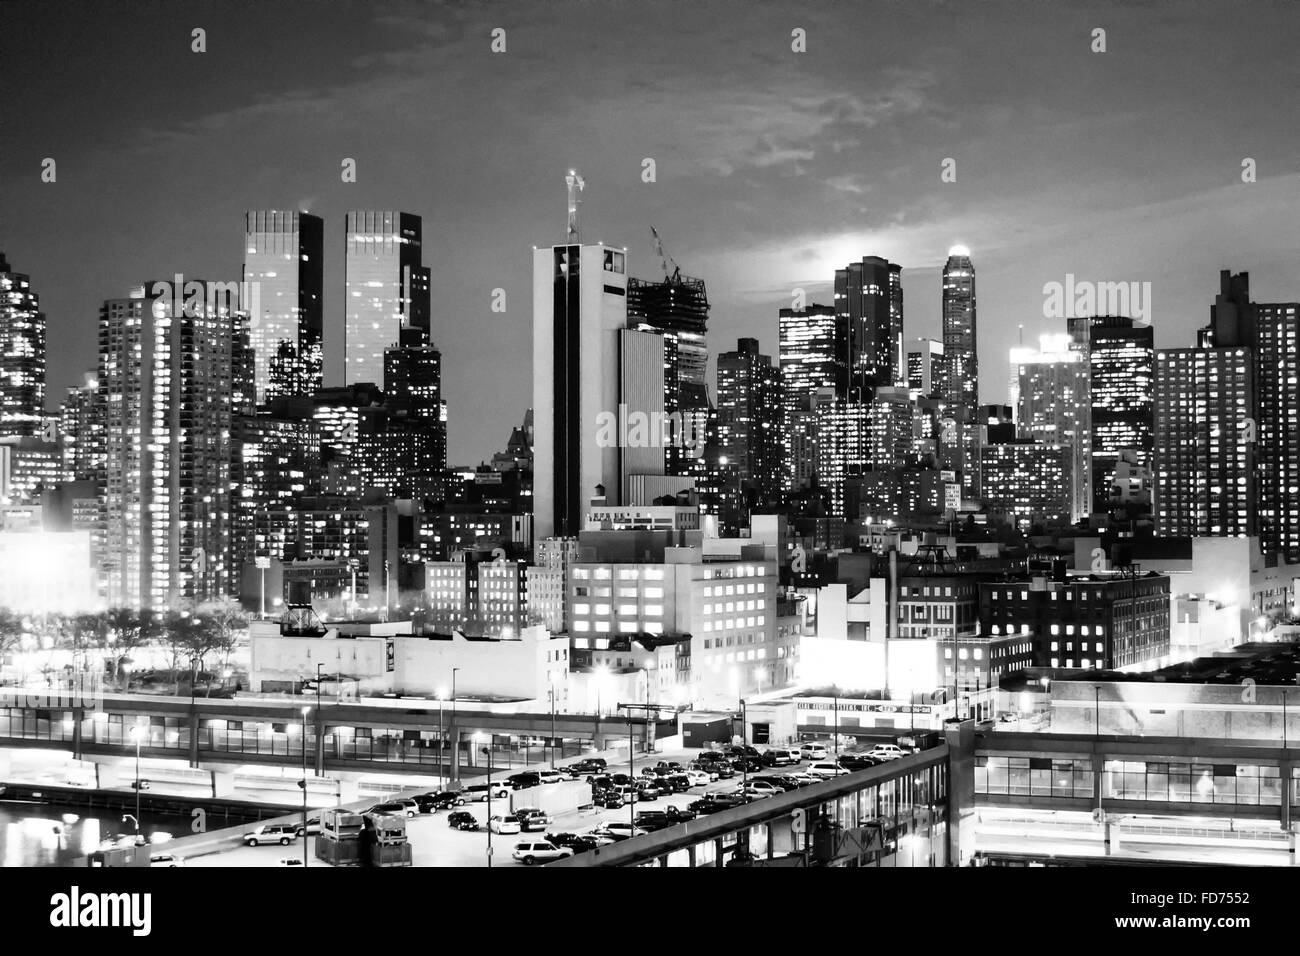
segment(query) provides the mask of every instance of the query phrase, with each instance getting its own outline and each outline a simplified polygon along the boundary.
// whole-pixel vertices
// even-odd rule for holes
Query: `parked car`
[[[513,814],[498,815],[490,816],[488,823],[489,831],[499,834],[519,834],[522,829],[521,822],[518,817]]]
[[[877,765],[882,761],[864,754],[850,754],[841,756],[839,763],[844,767],[852,771],[863,770]]]
[[[552,822],[551,818],[542,810],[535,808],[519,808],[514,811],[514,815],[520,820],[522,832],[537,832],[544,831]]]
[[[464,795],[466,799],[478,802],[488,801],[488,784],[476,784],[465,788]],[[508,785],[495,782],[491,785],[491,799],[500,799],[508,797],[511,791]]]
[[[710,782],[715,781],[719,779],[715,763],[711,762],[692,761],[689,765],[688,773],[692,771],[703,774],[707,777]]]
[[[789,771],[785,776],[792,778],[802,786],[807,786],[821,782],[822,778],[811,773],[806,770]]]
[[[605,790],[611,789],[614,785],[612,778],[608,775],[600,774],[588,778],[588,782],[594,791]]]
[[[738,745],[732,745],[727,748],[727,754],[734,756],[747,756],[755,758],[761,758],[760,752],[753,746],[746,744],[740,744]]]
[[[557,784],[562,782],[565,778],[564,774],[556,770],[544,770],[537,772],[542,784]]]
[[[606,790],[597,791],[593,797],[593,805],[605,809],[617,809],[623,807],[625,802],[622,794],[613,789],[604,789]]]
[[[643,779],[637,783],[638,796],[639,800],[646,801],[653,801],[658,799],[664,792],[659,784],[654,780]],[[668,791],[671,792],[671,786]]]
[[[762,756],[762,760],[765,765],[769,767],[774,767],[789,766],[798,763],[799,759],[798,755],[786,749],[768,749]]]
[[[806,743],[800,746],[800,752],[802,759],[813,760],[825,760],[828,755],[827,749],[824,745],[813,743]]]
[[[697,814],[691,811],[670,806],[662,810],[651,810],[638,812],[634,819],[635,825],[651,833],[677,824],[686,822],[696,818]]]
[[[638,802],[640,795],[638,788],[630,784],[616,785],[612,788],[612,792],[622,799],[623,804]]]
[[[661,779],[670,784],[674,793],[686,792],[693,786],[686,772],[677,772]]]
[[[419,795],[415,798],[420,805],[423,812],[432,812],[453,807],[466,805],[466,797],[462,791],[445,791],[441,792]]]
[[[700,770],[687,770],[686,774],[690,787],[702,786],[706,785],[717,777]]]
[[[737,772],[736,768],[729,762],[716,762],[711,769],[716,773],[718,779],[729,779],[734,777]]]
[[[132,780],[130,784],[131,789],[148,790],[152,787],[148,779],[141,779],[139,780]]]
[[[266,844],[290,845],[298,836],[298,829],[292,824],[265,824],[244,835],[243,842],[248,846],[258,846]]]
[[[814,775],[825,779],[829,779],[840,775],[849,774],[849,770],[835,762],[820,762],[812,764],[808,769],[808,772]]]
[[[776,788],[778,792],[787,792],[799,788],[799,783],[792,778],[782,775],[771,775],[762,777],[752,778],[750,784],[770,784]]]
[[[543,863],[572,856],[574,855],[574,849],[567,847],[559,847],[548,841],[537,841],[533,842],[522,842],[515,845],[512,856],[515,860],[529,866],[539,862]]]
[[[519,790],[533,787],[541,785],[541,780],[540,773],[536,771],[526,771],[507,776],[507,782],[513,790]]]
[[[681,772],[684,769],[680,763],[676,761],[659,761],[655,766],[654,770],[669,773]]]
[[[448,825],[454,829],[465,831],[476,831],[480,829],[480,825],[474,815],[466,811],[457,811],[449,814],[447,818]]]
[[[373,805],[362,812],[369,814],[387,814],[408,817],[415,817],[420,812],[418,805],[411,801],[414,806],[409,806],[403,801],[394,801]]]
[[[736,772],[740,772],[755,773],[760,772],[765,768],[760,758],[748,755],[736,754],[731,759],[731,765]]]
[[[593,831],[607,835],[618,841],[629,839],[633,837],[647,835],[647,831],[625,821],[615,821],[602,824]]]
[[[558,847],[566,847],[572,850],[575,854],[590,851],[602,845],[599,841],[591,837],[572,833],[555,833],[549,832],[544,835],[548,842]]]
[[[610,779],[613,784],[617,786],[626,786],[635,784],[635,778],[629,774],[621,773],[610,774]]]
[[[868,752],[868,756],[882,761],[886,761],[900,758],[907,755],[897,744],[879,744],[874,747]]]
[[[320,834],[321,824],[320,815],[308,816],[305,828],[301,823],[296,825],[296,831],[298,836],[316,835]]]
[[[598,774],[603,774],[606,770],[607,764],[604,758],[587,758],[561,769],[575,779],[580,777]]]
[[[150,857],[150,867],[172,868],[185,866],[184,859],[178,856],[167,854],[159,854]]]
[[[706,796],[689,804],[687,809],[699,815],[706,815],[718,812],[748,803],[750,799],[741,793],[713,793]]]
[[[582,838],[590,841],[596,844],[596,847],[603,847],[618,842],[618,839],[598,827],[579,835]]]

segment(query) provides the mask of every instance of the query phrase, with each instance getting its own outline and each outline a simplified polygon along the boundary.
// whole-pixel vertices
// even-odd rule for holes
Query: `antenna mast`
[[[570,168],[565,178],[568,192],[568,217],[566,241],[570,244],[576,244],[579,240],[579,233],[577,209],[580,200],[579,195],[585,187],[585,182],[580,174]]]

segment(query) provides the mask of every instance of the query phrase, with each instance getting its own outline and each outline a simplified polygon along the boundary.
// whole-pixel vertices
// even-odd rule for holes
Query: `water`
[[[90,810],[52,804],[0,801],[0,865],[6,868],[30,866],[86,866],[87,855],[118,835],[134,835],[134,824],[121,820],[121,813],[102,808]],[[187,819],[179,817],[153,816],[143,812],[140,830],[147,836],[163,830],[177,837],[188,835]],[[165,852],[165,844],[158,846],[158,852]]]

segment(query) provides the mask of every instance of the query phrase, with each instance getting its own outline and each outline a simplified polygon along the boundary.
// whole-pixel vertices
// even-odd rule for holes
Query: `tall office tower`
[[[279,396],[309,395],[322,386],[323,350],[323,290],[324,220],[304,212],[257,210],[245,213],[244,308],[249,314],[250,339],[253,355],[254,400],[259,405]]]
[[[422,219],[416,215],[392,211],[352,211],[347,215],[345,272],[346,290],[345,384],[372,383],[384,387],[384,351],[402,342],[402,329],[415,329],[422,344],[430,334],[430,270],[422,265]]]
[[[936,394],[944,382],[944,347],[941,341],[922,337],[915,340],[913,348],[907,351],[907,387],[928,397]]]
[[[1121,450],[1132,450],[1138,466],[1151,467],[1153,420],[1154,341],[1152,327],[1127,317],[1092,317],[1089,329],[1089,350],[1091,405],[1093,511],[1106,511],[1111,497],[1111,485]]]
[[[1155,481],[1154,517],[1158,534],[1173,536],[1239,536],[1255,534],[1255,447],[1243,439],[1242,424],[1256,401],[1251,351],[1244,347],[1217,348],[1163,349],[1156,352],[1153,453]]]
[[[46,317],[39,307],[39,297],[31,290],[28,276],[13,271],[0,251],[0,436],[34,437],[41,433],[44,414],[46,375]]]
[[[533,302],[534,537],[575,536],[584,527],[586,511],[594,498],[616,505],[620,489],[620,442],[597,442],[598,430],[609,415],[618,416],[620,332],[626,329],[626,252],[604,246],[572,244],[534,249]]]
[[[782,386],[780,369],[772,365],[771,357],[760,353],[758,340],[751,338],[739,338],[736,351],[720,353],[717,365],[717,388],[718,444],[722,455],[739,466],[741,485],[761,506],[774,501],[781,489],[781,466],[784,454],[782,435]]]
[[[978,495],[979,426],[976,420],[979,400],[975,271],[967,247],[955,246],[950,249],[942,274],[943,348],[942,382],[939,391],[945,402],[952,440],[944,445],[943,467],[960,472],[963,493],[970,496]]]
[[[627,319],[629,328],[661,332],[664,339],[664,411],[670,415],[674,413],[689,418],[696,433],[703,434],[709,406],[706,385],[708,359],[706,338],[709,307],[704,280],[685,276],[676,271],[661,283],[629,278],[627,290]],[[665,448],[665,468],[668,474],[689,474],[695,463],[681,446],[673,444]]]
[[[1018,378],[1016,417],[1020,434],[1042,443],[1060,445],[1070,453],[1069,513],[1071,522],[1087,516],[1092,510],[1091,453],[1091,437],[1088,426],[1090,401],[1089,372],[1083,353],[1072,348],[1069,334],[1041,335],[1039,350],[1011,349],[1011,361]],[[984,497],[989,497],[988,489],[984,488]]]
[[[804,404],[793,409],[787,408],[785,414],[786,456],[786,477],[788,490],[795,491],[810,488],[817,476],[818,459],[819,407],[835,403],[835,393],[833,388],[825,387],[816,390],[804,399]]]
[[[98,380],[104,428],[105,486],[103,517],[106,541],[101,564],[110,604],[163,608],[183,599],[204,600],[230,594],[234,584],[227,579],[231,530],[231,435],[233,410],[242,399],[234,390],[240,356],[249,354],[247,319],[223,294],[222,285],[192,279],[178,289],[167,282],[150,282],[127,298],[106,300],[100,311]]]
[[[999,439],[980,446],[982,498],[989,509],[1002,511],[1022,529],[1036,523],[1071,523],[1074,519],[1072,468],[1074,457],[1072,448],[1055,442],[1042,442],[1004,434],[993,436]]]
[[[1256,351],[1257,429],[1255,450],[1258,481],[1259,534],[1265,555],[1279,554],[1290,562],[1300,561],[1300,421],[1296,420],[1300,412],[1300,302],[1258,305],[1258,343]]]
[[[414,428],[427,432],[431,436],[434,449],[434,469],[440,472],[446,468],[446,405],[441,392],[441,354],[433,344],[407,344],[385,350],[386,400],[390,415],[394,420],[407,423]]]
[[[103,422],[98,384],[95,373],[87,372],[81,385],[70,387],[60,410],[60,434],[63,446],[64,466],[71,480],[102,479],[103,461]]]
[[[245,568],[255,557],[253,542],[257,514],[271,507],[288,505],[301,498],[320,494],[322,471],[319,427],[309,419],[288,414],[280,407],[266,409],[255,415],[236,415],[231,425],[235,453],[231,471],[235,493],[232,504],[234,524],[231,547],[231,580],[238,583]]]
[[[916,465],[924,453],[924,414],[912,397],[910,390],[903,388],[879,388],[872,400],[869,427],[868,456],[874,471]]]
[[[871,256],[836,271],[834,290],[839,352],[846,369],[845,380],[839,384],[839,396],[850,401],[869,401],[871,392],[875,387],[905,384],[906,376],[903,360],[903,295],[901,281],[901,267],[882,258]]]
[[[871,404],[848,402],[838,398],[818,407],[817,454],[816,472],[820,486],[826,490],[832,518],[846,519],[846,484],[870,471],[872,466],[871,449]]]
[[[813,397],[822,389],[836,389],[844,380],[845,366],[837,345],[837,323],[835,307],[813,304],[803,309],[781,309],[779,313],[779,363],[782,381],[782,431],[785,447],[783,478],[786,489],[792,490],[808,483],[815,469],[810,445],[815,446],[815,417],[811,412]]]

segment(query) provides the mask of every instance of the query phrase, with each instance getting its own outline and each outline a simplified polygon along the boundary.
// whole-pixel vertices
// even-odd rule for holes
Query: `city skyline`
[[[485,459],[528,405],[529,249],[563,240],[562,170],[577,165],[588,181],[581,209],[583,240],[628,247],[631,277],[662,278],[649,227],[655,224],[682,270],[709,283],[711,362],[740,337],[755,337],[764,353],[777,355],[778,313],[801,287],[809,302],[829,302],[834,270],[869,255],[900,263],[908,311],[904,339],[941,336],[940,270],[950,245],[968,245],[980,272],[983,402],[1001,402],[1007,351],[1020,337],[1061,330],[1043,316],[1043,285],[1074,275],[1094,281],[1151,281],[1156,348],[1190,347],[1221,268],[1251,271],[1258,300],[1294,299],[1295,152],[1274,75],[1296,71],[1282,59],[1277,7],[1254,7],[1223,23],[1210,3],[1151,18],[1113,6],[1065,5],[1044,12],[992,5],[961,21],[978,56],[944,57],[947,21],[882,5],[845,13],[885,32],[890,52],[864,79],[830,7],[794,13],[758,4],[742,25],[712,5],[664,51],[641,42],[652,7],[611,6],[579,18],[576,6],[537,11],[478,4],[434,11],[393,3],[377,10],[341,5],[335,22],[308,30],[307,47],[321,55],[281,69],[260,56],[289,28],[287,15],[270,10],[254,28],[218,7],[172,12],[131,28],[186,95],[160,99],[148,70],[116,69],[118,111],[111,122],[81,113],[99,96],[57,61],[0,43],[23,89],[0,88],[22,140],[0,160],[0,243],[15,270],[30,275],[52,329],[47,406],[94,365],[92,326],[101,302],[124,292],[127,276],[184,274],[234,281],[241,275],[240,222],[246,210],[305,208],[324,219],[325,377],[342,383],[344,215],[351,209],[403,209],[422,217],[432,296],[432,340],[446,356],[450,462]],[[8,37],[39,34],[85,64],[114,48],[111,9],[79,11],[79,30],[58,15],[29,23],[26,8],[15,8]],[[389,132],[383,152],[355,131],[394,95],[421,98],[429,107]],[[580,56],[608,82],[587,92],[552,96],[548,62]],[[1033,71],[1037,81],[1031,102],[997,56],[1009,18],[1018,25],[1016,76]],[[1244,65],[1229,73],[1194,70],[1210,18],[1220,54]],[[477,85],[431,90],[432,78],[473,72]],[[1088,36],[1096,25],[1107,29],[1107,52],[1092,53]],[[207,53],[190,52],[190,29],[207,29]],[[791,52],[790,31],[806,30],[810,54]],[[357,183],[341,183],[338,163],[357,159]],[[58,161],[56,183],[39,181],[44,157]],[[491,29],[506,29],[506,53],[490,52]],[[941,182],[941,160],[956,158],[956,183]],[[1240,181],[1245,157],[1258,162],[1258,182]],[[1142,107],[1119,97],[1135,84],[1143,90]],[[641,181],[646,157],[656,160],[656,182]],[[496,288],[506,291],[505,314],[490,309]],[[456,408],[482,409],[473,428]],[[338,63],[365,68],[361,79],[346,75]],[[1087,97],[1070,82],[1085,75]]]

